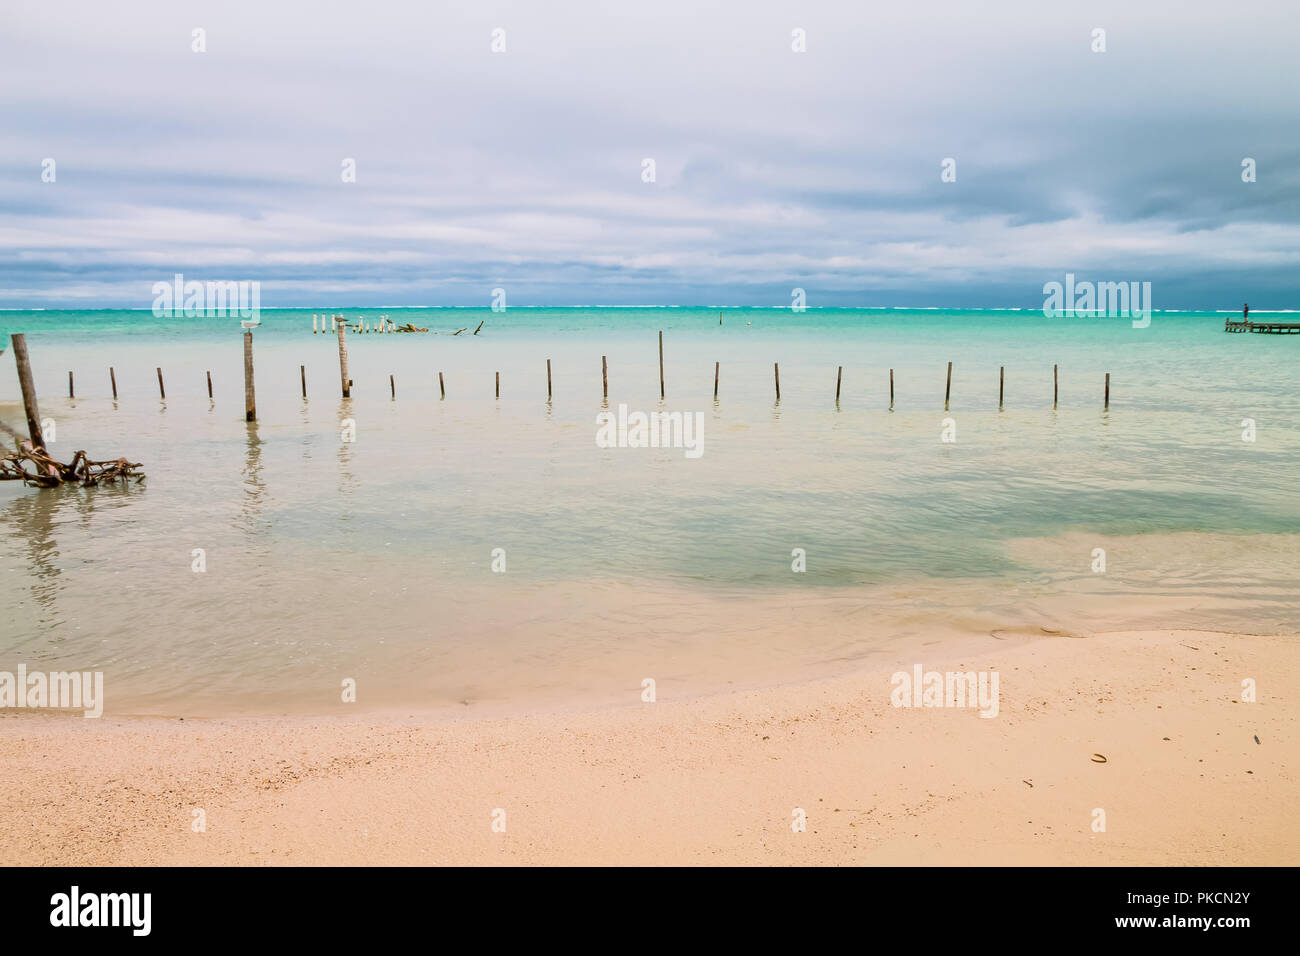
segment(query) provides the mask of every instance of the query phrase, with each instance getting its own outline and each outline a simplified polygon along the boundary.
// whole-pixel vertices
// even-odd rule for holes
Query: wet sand
[[[8,711],[0,714],[0,861],[6,864],[154,865],[381,864],[1032,864],[1300,864],[1300,757],[1295,690],[1300,648],[1296,638],[1189,631],[1128,631],[1077,638],[1026,633],[947,641],[832,679],[678,700],[661,684],[657,702],[510,717],[407,713],[316,718],[79,718]],[[999,716],[984,720],[975,709],[891,707],[891,675],[919,663],[927,670],[999,671]],[[1244,678],[1256,680],[1258,703],[1240,702]],[[807,812],[807,832],[791,830],[796,807]],[[492,832],[496,809],[505,810],[505,832]],[[203,809],[206,832],[193,831],[194,809]],[[1105,811],[1105,832],[1093,831],[1096,808]]]

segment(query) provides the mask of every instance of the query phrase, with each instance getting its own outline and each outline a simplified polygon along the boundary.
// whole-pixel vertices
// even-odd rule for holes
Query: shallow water
[[[265,312],[255,335],[258,423],[243,422],[241,337],[235,319],[157,319],[150,312],[0,313],[5,332],[26,331],[44,417],[55,422],[53,452],[140,460],[150,477],[137,488],[45,491],[0,485],[0,669],[103,670],[109,713],[333,712],[344,677],[358,681],[358,706],[525,708],[547,702],[627,699],[651,675],[664,695],[835,672],[887,645],[945,634],[1045,628],[1076,634],[1133,624],[1295,633],[1300,547],[1298,337],[1222,334],[1222,313],[1156,313],[1145,330],[1124,319],[1047,319],[1035,312],[723,309],[667,309],[385,310],[396,321],[430,327],[430,335],[348,335],[353,398],[341,400],[335,337],[311,334],[312,309]],[[599,448],[595,440],[603,355],[609,359],[609,409],[702,413],[702,457],[671,448]],[[19,428],[24,419],[9,351],[0,358],[0,418]],[[667,399],[660,406],[656,332],[664,330]],[[951,407],[943,405],[947,361],[954,362]],[[1052,409],[1052,364],[1060,364],[1059,407]],[[793,549],[805,549],[807,572],[791,571]],[[1106,572],[1093,572],[1094,548],[1106,549]],[[1005,407],[998,409],[999,366],[1006,367]],[[1102,408],[1104,373],[1111,372],[1111,407]],[[772,362],[780,362],[781,401],[775,401]],[[553,399],[546,401],[546,358],[552,359]],[[155,367],[164,371],[168,399],[159,400]],[[1245,418],[1255,420],[1256,441],[1242,441]],[[496,548],[505,550],[505,573],[491,570]],[[343,420],[355,420],[355,441],[342,441]],[[194,549],[203,549],[207,571],[193,572]],[[719,401],[712,399],[715,360],[721,362]],[[110,398],[108,366],[115,368],[119,399]],[[67,371],[75,372],[77,399],[67,399]],[[307,366],[308,398],[301,398],[299,365]],[[895,408],[889,409],[889,368],[895,369]],[[949,418],[957,441],[940,441]]]

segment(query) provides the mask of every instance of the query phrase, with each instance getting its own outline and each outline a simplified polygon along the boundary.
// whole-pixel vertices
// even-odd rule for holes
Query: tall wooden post
[[[777,403],[780,399],[779,374],[779,363],[774,363],[774,369],[775,391]]]
[[[207,383],[207,388],[210,401],[212,400],[213,396],[212,382],[211,377],[211,373],[208,369],[206,373]]]
[[[445,399],[445,388],[443,374],[441,371],[437,374],[439,375],[440,397],[441,399]]]
[[[160,392],[160,399],[165,401],[165,391],[162,372],[160,367],[157,367],[156,369]]]
[[[551,363],[549,357],[546,361],[547,369],[547,393],[548,401],[550,401],[552,396],[552,386]]]
[[[336,323],[339,355],[342,397],[350,399],[350,383],[348,368],[348,360],[346,342],[346,322]]]
[[[1109,403],[1110,381],[1110,374],[1108,371],[1105,375],[1104,408],[1108,409]]]
[[[602,378],[603,398],[607,399],[608,395],[607,364],[606,356],[602,356]]]
[[[390,388],[391,398],[395,401],[395,380],[394,375],[390,373]]]
[[[716,402],[718,395],[720,362],[716,361],[715,362],[714,399]]]
[[[75,398],[74,391],[74,380],[73,373],[71,370],[68,372],[69,392],[69,398]]]
[[[1058,404],[1059,383],[1058,374],[1059,366],[1054,363],[1053,376],[1053,406],[1055,410]]]
[[[837,406],[840,400],[842,373],[842,366],[839,366],[837,373],[837,380],[835,401],[836,401]]]
[[[498,370],[495,374],[495,398],[499,399],[500,391],[500,374]]]
[[[45,443],[41,426],[41,421],[25,338],[25,334],[17,333],[10,336],[15,359],[28,427],[29,437],[33,448],[45,449]]]
[[[252,332],[249,330],[244,332],[244,366],[245,388],[246,422],[256,422],[255,394],[254,383],[253,344]]]
[[[945,410],[947,410],[949,406],[951,384],[952,366],[952,362],[950,361],[947,368],[947,381],[945,391]]]
[[[890,409],[894,408],[894,369],[890,368]]]
[[[661,390],[661,401],[665,396],[664,369],[663,352],[663,333],[660,329],[658,335],[660,380]]]
[[[305,365],[300,365],[301,386],[302,390],[302,396],[305,400],[307,396],[305,373]]]
[[[117,400],[117,391],[114,368],[110,367],[110,380],[112,391],[113,400]]]
[[[1005,366],[1000,366],[999,402],[999,408],[1003,408],[1005,371]]]

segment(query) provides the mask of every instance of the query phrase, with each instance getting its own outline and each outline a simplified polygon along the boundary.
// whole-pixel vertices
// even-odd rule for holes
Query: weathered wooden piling
[[[547,373],[547,396],[549,402],[552,396],[552,386],[551,363],[549,357],[546,361]]]
[[[661,401],[665,396],[664,362],[663,345],[663,332],[659,329],[658,337],[659,359],[660,384],[661,388]]]
[[[317,316],[315,312],[312,317],[313,329],[313,335],[317,334]]]
[[[207,381],[207,386],[209,398],[211,401],[213,397],[212,381],[211,378],[211,373],[209,369],[206,373]]]
[[[1005,366],[1000,366],[999,400],[999,409],[1003,408],[1004,400]]]
[[[440,397],[445,400],[445,388],[444,384],[443,373],[440,371],[438,374],[439,379],[440,393]]]
[[[1054,364],[1053,371],[1053,408],[1055,409],[1058,404],[1059,385],[1058,374],[1058,365]]]
[[[780,398],[779,373],[779,363],[774,363],[774,373],[775,389],[776,401],[779,402]]]
[[[718,395],[719,381],[720,365],[720,361],[715,361],[715,376],[713,397],[716,402]]]
[[[1109,405],[1110,379],[1110,374],[1108,371],[1105,375],[1104,398],[1104,408],[1108,409]]]
[[[837,406],[840,400],[842,373],[842,366],[839,366],[837,372],[837,379],[835,399]]]
[[[395,401],[395,380],[394,375],[390,373],[390,388],[391,398]]]
[[[945,392],[945,410],[947,410],[949,406],[951,385],[952,369],[952,363],[950,360],[947,367],[947,378]]]
[[[607,362],[606,356],[602,355],[602,380],[603,398],[607,399],[608,395]]]
[[[894,406],[894,369],[889,369],[890,379],[890,402],[889,406],[891,410]]]
[[[110,380],[112,392],[112,398],[116,401],[118,397],[114,369],[110,366]]]
[[[307,398],[307,391],[305,375],[305,365],[300,365],[301,387],[303,399]]]
[[[336,328],[338,345],[341,381],[342,397],[346,399],[350,397],[350,382],[348,368],[348,359],[346,343],[346,323],[336,323]]]
[[[75,398],[74,391],[74,380],[73,373],[70,369],[68,373],[68,387],[69,391],[68,394],[70,399]]]
[[[246,422],[256,422],[255,392],[254,383],[253,345],[252,330],[244,332],[244,366],[245,390]]]
[[[495,374],[495,398],[499,399],[500,393],[500,374],[498,370]]]
[[[45,443],[41,426],[41,421],[24,333],[16,333],[10,336],[16,364],[28,427],[29,437],[33,448],[45,449]]]
[[[165,401],[165,391],[162,372],[160,367],[157,367],[156,369],[160,392],[160,399]]]

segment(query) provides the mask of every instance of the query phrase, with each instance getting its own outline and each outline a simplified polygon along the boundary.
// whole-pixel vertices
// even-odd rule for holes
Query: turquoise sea
[[[621,699],[650,674],[683,694],[834,672],[896,644],[943,633],[1072,634],[1153,625],[1296,633],[1300,530],[1300,336],[1224,335],[1224,312],[1155,312],[1145,329],[1124,318],[1045,318],[1039,311],[977,310],[686,308],[347,309],[264,310],[254,336],[258,423],[243,422],[242,339],[237,318],[170,318],[129,310],[0,312],[0,332],[25,332],[52,452],[141,461],[149,478],[134,488],[40,490],[0,484],[0,669],[104,670],[108,713],[333,712],[343,678],[358,680],[358,707],[519,707]],[[703,456],[689,460],[680,449],[598,448],[595,416],[622,403],[634,410],[703,413]],[[429,334],[348,334],[352,398],[341,399],[336,337],[312,333],[313,312],[428,327]],[[0,356],[0,419],[21,430],[24,420],[11,350]],[[664,338],[665,400],[659,401],[658,332]],[[951,403],[943,407],[947,362],[953,362]],[[601,394],[601,356],[608,362],[609,402]],[[792,571],[796,548],[806,554],[806,572]],[[1053,365],[1059,366],[1059,403],[1053,408]]]

